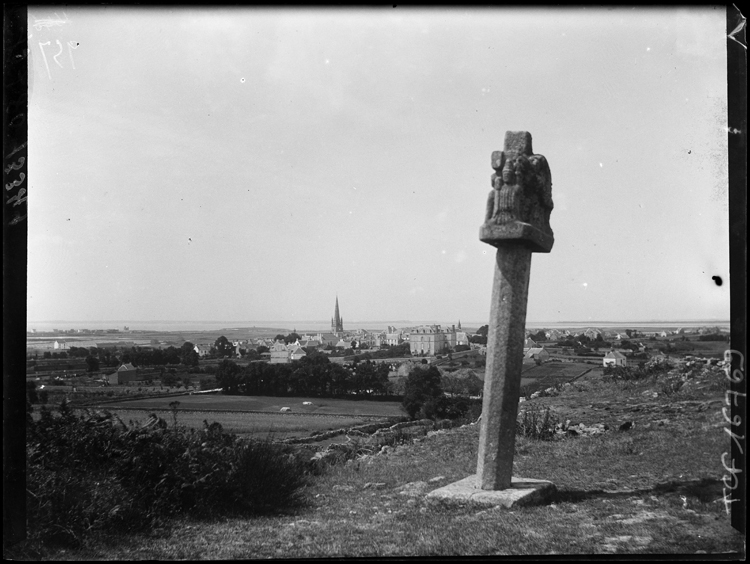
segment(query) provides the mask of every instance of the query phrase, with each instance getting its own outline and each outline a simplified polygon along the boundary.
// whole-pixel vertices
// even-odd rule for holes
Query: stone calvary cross
[[[480,240],[497,248],[487,345],[487,355],[477,470],[477,474],[434,491],[427,496],[433,499],[477,502],[482,504],[510,506],[539,502],[556,490],[552,483],[542,480],[526,480],[512,477],[516,424],[519,403],[529,279],[532,252],[550,252],[555,240],[548,221],[553,205],[551,194],[551,174],[545,156],[533,154],[531,135],[527,132],[510,132],[506,133],[504,150],[492,152],[492,189],[488,198],[484,224],[480,228]]]

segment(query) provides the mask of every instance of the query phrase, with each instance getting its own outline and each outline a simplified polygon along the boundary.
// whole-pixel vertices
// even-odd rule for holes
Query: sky
[[[344,322],[437,320],[485,323],[489,317],[495,249],[478,240],[490,185],[492,151],[502,149],[506,130],[530,131],[535,153],[545,155],[552,173],[554,248],[532,256],[527,318],[529,322],[729,319],[726,39],[725,8],[361,9],[156,8],[33,6],[29,8],[29,146],[28,319],[97,322],[109,320],[328,321],[338,298]]]

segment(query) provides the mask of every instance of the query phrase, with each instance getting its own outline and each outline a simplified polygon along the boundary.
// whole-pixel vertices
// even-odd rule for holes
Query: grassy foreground
[[[595,370],[550,397],[541,397],[522,403],[521,409],[550,408],[558,421],[590,427],[600,423],[609,429],[598,434],[562,433],[553,441],[537,441],[518,436],[514,461],[515,476],[548,479],[556,484],[560,493],[551,505],[514,509],[447,508],[425,502],[424,493],[475,473],[478,440],[477,424],[433,432],[421,440],[335,466],[315,478],[306,491],[308,506],[289,514],[210,521],[187,519],[173,522],[171,527],[140,535],[94,538],[81,549],[38,552],[30,547],[17,547],[10,557],[54,560],[215,559],[584,554],[588,555],[699,554],[723,554],[728,558],[744,558],[744,536],[732,529],[722,499],[722,453],[729,449],[722,412],[723,374],[717,370],[676,390],[656,381],[614,382]]]

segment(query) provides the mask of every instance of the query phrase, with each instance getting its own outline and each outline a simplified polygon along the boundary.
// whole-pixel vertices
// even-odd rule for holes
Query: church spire
[[[338,301],[338,297],[336,295],[335,309],[334,316],[332,320],[331,326],[331,330],[333,334],[343,333],[344,329],[343,328],[343,320],[340,315],[339,305]]]

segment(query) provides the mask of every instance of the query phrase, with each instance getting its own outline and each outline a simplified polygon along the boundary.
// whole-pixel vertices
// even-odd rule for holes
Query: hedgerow
[[[101,531],[136,532],[164,524],[170,517],[188,513],[192,516],[252,515],[293,508],[305,503],[303,491],[309,481],[305,465],[288,447],[266,441],[242,440],[223,431],[219,423],[207,424],[199,431],[169,425],[154,416],[150,425],[145,427],[127,425],[109,413],[77,415],[63,403],[58,417],[44,409],[41,419],[27,425],[27,516],[30,539],[72,546],[81,545],[90,533]]]

